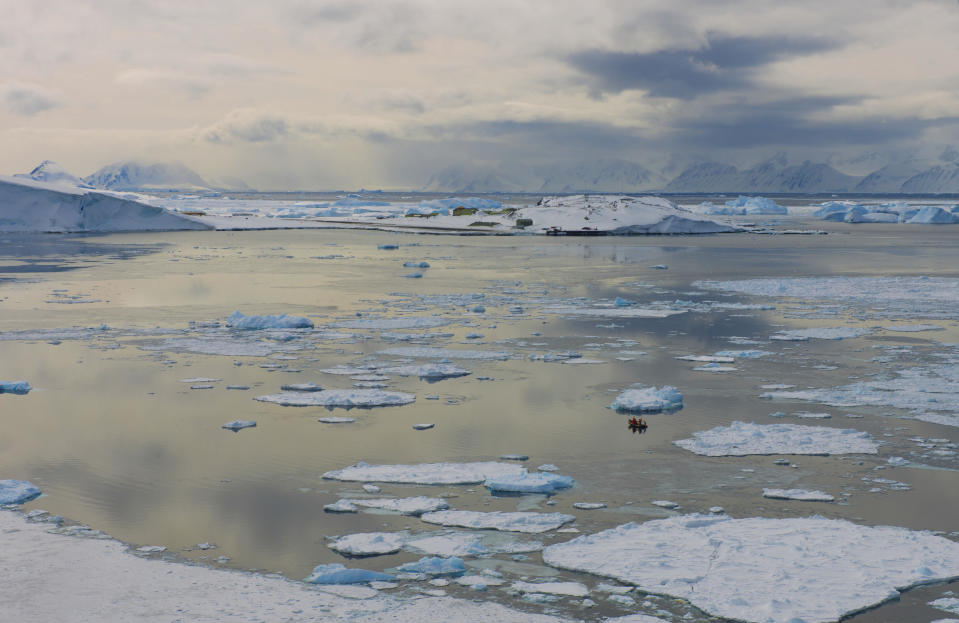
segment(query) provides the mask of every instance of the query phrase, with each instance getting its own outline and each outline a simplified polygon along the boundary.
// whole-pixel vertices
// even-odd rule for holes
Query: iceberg
[[[206,230],[211,226],[164,209],[105,193],[68,185],[61,182],[42,182],[27,178],[0,176],[0,232],[108,232],[141,231]]]
[[[788,209],[777,204],[771,199],[762,196],[750,197],[741,195],[737,199],[724,202],[727,210],[726,214],[763,215],[784,215],[788,213]]]
[[[338,538],[327,545],[332,549],[345,556],[362,557],[391,554],[398,552],[402,548],[405,538],[402,534],[379,532],[371,533],[357,533]]]
[[[674,445],[699,455],[708,456],[737,456],[782,454],[793,455],[874,454],[878,453],[878,445],[868,433],[855,430],[791,424],[758,424],[735,421],[728,426],[721,426],[708,430],[693,433],[693,438],[674,441]]]
[[[575,516],[558,513],[514,512],[448,511],[429,512],[420,517],[424,522],[448,526],[527,533],[540,533],[555,529],[576,520]]]
[[[487,479],[483,485],[492,493],[552,494],[559,490],[570,488],[575,484],[573,479],[567,476],[558,475],[546,472],[528,473],[508,475]]]
[[[256,427],[257,425],[256,421],[249,420],[249,421],[236,420],[229,422],[222,425],[221,428],[231,430],[234,432],[247,428]]]
[[[368,583],[374,581],[392,581],[396,578],[391,575],[379,572],[353,568],[348,568],[340,562],[316,566],[308,577],[304,578],[304,582],[315,584],[349,584]]]
[[[613,402],[610,407],[618,411],[627,412],[646,412],[650,413],[666,411],[675,411],[683,408],[683,395],[673,386],[663,386],[662,388],[652,387],[633,386],[635,388],[624,390]]]
[[[21,504],[37,498],[42,494],[41,490],[30,482],[10,479],[0,480],[0,504]]]
[[[906,221],[908,224],[952,224],[959,223],[959,219],[956,218],[956,215],[940,207],[932,206],[924,206],[913,216]]]
[[[307,318],[288,316],[284,314],[277,315],[247,316],[238,311],[234,311],[226,320],[227,326],[237,329],[247,330],[313,328],[315,324]]]
[[[835,501],[835,497],[822,491],[815,491],[800,489],[780,489],[764,488],[762,492],[763,497],[771,499],[825,502],[831,502]]]
[[[518,465],[497,462],[451,463],[440,463],[409,465],[370,465],[362,462],[346,468],[327,472],[322,475],[324,479],[348,481],[438,485],[479,484],[489,479],[506,475],[526,473],[526,469]]]
[[[547,564],[561,568],[594,573],[639,586],[640,590],[684,599],[705,612],[721,618],[758,623],[826,623],[897,597],[900,591],[911,586],[959,577],[959,544],[926,532],[915,532],[904,528],[862,526],[843,520],[834,520],[817,517],[788,519],[747,518],[739,519],[713,515],[685,515],[638,524],[632,523],[545,548],[543,558]]]
[[[404,573],[412,573],[423,574],[432,576],[443,575],[462,575],[467,570],[464,561],[458,557],[453,557],[445,558],[444,557],[424,557],[417,561],[405,563],[396,568],[397,570]]]
[[[33,389],[27,381],[0,381],[0,394],[8,393],[11,394],[24,395]]]
[[[373,389],[352,389],[348,390],[324,390],[312,392],[287,392],[254,397],[256,401],[273,403],[283,406],[294,406],[299,407],[316,406],[349,408],[358,407],[366,408],[388,406],[397,406],[409,404],[415,401],[415,395],[399,392],[389,392]]]

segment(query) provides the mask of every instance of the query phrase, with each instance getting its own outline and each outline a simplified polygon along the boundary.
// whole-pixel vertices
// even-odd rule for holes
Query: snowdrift
[[[51,184],[24,178],[0,176],[0,231],[9,232],[97,232],[198,230],[213,229],[208,225],[163,209],[116,196],[60,183]]]

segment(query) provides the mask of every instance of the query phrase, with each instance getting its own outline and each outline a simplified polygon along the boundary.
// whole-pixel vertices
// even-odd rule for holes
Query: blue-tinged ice
[[[33,389],[27,381],[0,381],[0,394],[6,393],[24,395]]]
[[[465,562],[458,557],[441,558],[443,557],[423,557],[419,561],[406,563],[399,566],[397,570],[407,573],[420,573],[428,575],[460,575],[466,572]]]
[[[250,421],[235,420],[230,422],[229,422],[222,425],[221,428],[229,430],[236,432],[245,428],[249,428],[256,427],[257,425],[256,421],[248,420]]]
[[[771,199],[759,196],[755,197],[741,196],[736,199],[725,202],[725,206],[728,210],[723,214],[750,214],[755,215],[788,214],[788,209],[777,204]]]
[[[552,494],[559,490],[570,488],[576,483],[571,477],[543,472],[535,472],[531,473],[506,475],[491,478],[486,480],[484,486],[492,493],[503,492],[501,493]]]
[[[913,216],[905,222],[912,224],[952,224],[959,223],[959,219],[953,214],[940,207],[932,206],[923,207]]]
[[[430,264],[424,261],[420,262],[411,261],[407,262],[403,262],[403,266],[409,268],[429,268]]]
[[[39,488],[29,482],[9,479],[4,480],[0,480],[0,504],[21,504],[34,499],[40,496],[42,492]]]
[[[236,329],[252,330],[263,329],[280,329],[313,328],[315,324],[307,318],[301,317],[288,316],[284,314],[277,315],[247,316],[237,310],[226,319],[226,325]]]
[[[610,406],[617,411],[636,412],[650,412],[673,411],[683,408],[683,395],[673,386],[653,387],[634,386],[634,388],[628,389],[621,393]]]
[[[374,581],[391,581],[395,579],[392,575],[379,572],[354,568],[348,568],[344,565],[339,563],[328,564],[316,566],[308,577],[304,579],[304,582],[315,584],[351,584],[366,583]]]

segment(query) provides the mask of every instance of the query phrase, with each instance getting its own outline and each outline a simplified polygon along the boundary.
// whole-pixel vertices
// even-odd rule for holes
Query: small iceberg
[[[425,514],[420,517],[424,522],[442,525],[468,528],[473,529],[487,529],[503,531],[529,533],[540,533],[549,531],[576,520],[575,516],[558,513],[514,512],[446,511],[440,511]]]
[[[256,421],[249,420],[251,421],[234,420],[234,421],[229,422],[222,425],[221,428],[237,432],[242,429],[256,427],[257,425]]]
[[[398,366],[385,368],[381,370],[384,373],[407,377],[418,377],[429,380],[438,380],[465,376],[473,373],[469,370],[463,369],[452,364],[444,363],[437,363],[434,364]]]
[[[343,499],[332,505],[326,505],[334,508],[329,512],[355,512],[360,508],[368,508],[390,513],[414,516],[419,516],[425,513],[449,509],[449,504],[445,499],[425,496],[417,496],[404,498]],[[351,506],[354,510],[348,510]]]
[[[312,382],[305,383],[301,383],[281,385],[281,391],[306,392],[317,392],[322,391],[322,387]]]
[[[683,408],[683,395],[673,386],[653,387],[644,387],[640,385],[622,392],[613,402],[610,407],[617,411],[628,412],[639,412],[652,413],[666,411],[675,411]]]
[[[822,491],[813,491],[801,489],[778,489],[764,488],[762,492],[763,497],[771,499],[806,501],[825,502],[831,502],[835,501],[835,497]]]
[[[466,572],[466,567],[464,561],[458,557],[451,557],[447,558],[426,556],[417,561],[406,563],[399,566],[397,570],[404,573],[418,573],[432,576],[445,575],[460,575]]]
[[[357,557],[365,557],[392,554],[400,551],[404,542],[404,536],[400,534],[381,532],[357,533],[338,538],[327,545],[336,552],[346,556]]]
[[[0,504],[22,504],[38,497],[42,494],[41,490],[30,482],[10,479],[0,480]]]
[[[9,394],[24,395],[33,389],[27,381],[0,381],[0,394],[9,393]]]
[[[313,328],[314,324],[309,318],[288,316],[285,314],[278,315],[246,316],[238,311],[236,311],[227,318],[226,323],[230,328],[245,330]]]
[[[484,486],[492,493],[552,494],[559,490],[570,488],[576,483],[571,477],[544,472],[529,473],[508,475],[489,479],[484,482]]]
[[[304,579],[304,582],[315,584],[350,584],[367,583],[375,581],[394,581],[394,577],[388,574],[363,569],[349,568],[339,563],[317,565],[308,577]]]

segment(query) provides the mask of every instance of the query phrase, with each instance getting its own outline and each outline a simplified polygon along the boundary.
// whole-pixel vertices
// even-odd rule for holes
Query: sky
[[[232,175],[262,189],[419,188],[437,170],[452,166],[501,171],[539,170],[603,159],[624,159],[675,175],[689,163],[712,160],[745,166],[783,151],[791,161],[826,161],[846,172],[862,175],[890,162],[914,157],[933,158],[959,142],[959,8],[957,0],[840,2],[830,1],[777,2],[744,0],[508,0],[311,1],[303,0],[49,0],[5,3],[0,21],[0,173],[26,172],[47,158],[82,176],[116,160],[180,161],[210,180]]]

